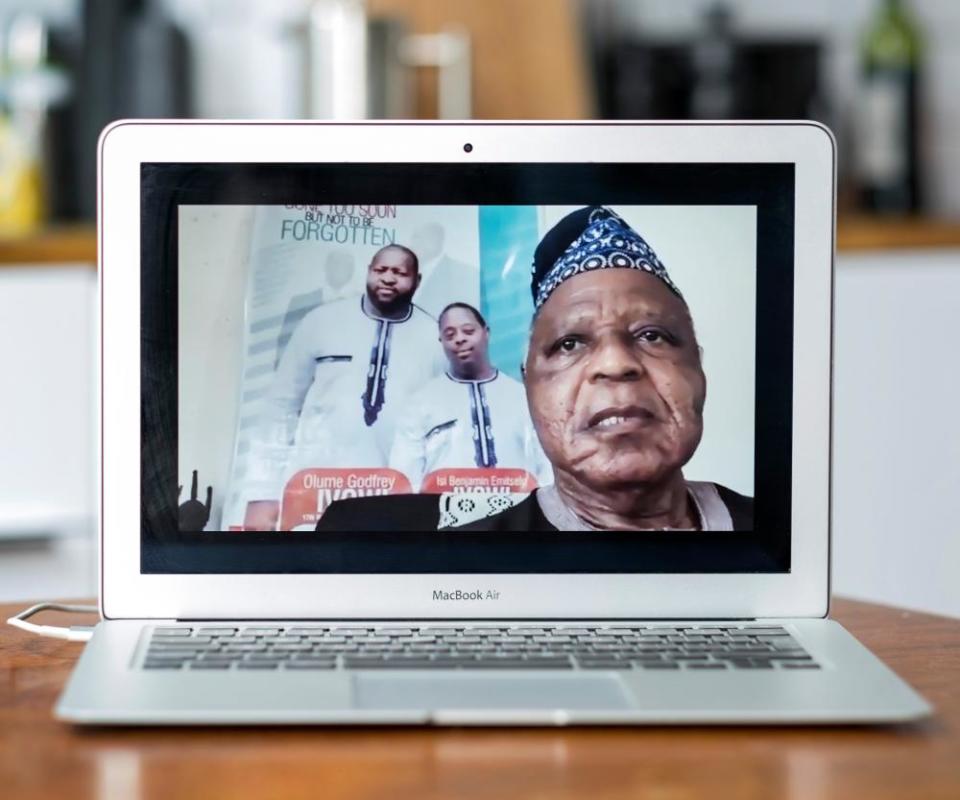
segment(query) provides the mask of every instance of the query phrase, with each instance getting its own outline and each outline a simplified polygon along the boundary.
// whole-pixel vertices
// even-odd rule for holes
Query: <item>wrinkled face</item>
[[[468,309],[454,307],[445,312],[440,319],[440,340],[452,370],[458,372],[468,367],[478,367],[486,364],[489,340],[489,332]]]
[[[375,256],[368,269],[367,282],[367,294],[377,307],[385,311],[408,305],[419,283],[420,277],[406,253],[398,249],[388,248]]]
[[[605,269],[578,275],[561,284],[542,307],[534,323],[525,369],[525,381],[531,414],[544,450],[558,472],[567,472],[595,490],[611,489],[637,483],[657,483],[674,476],[692,456],[700,440],[706,387],[693,327],[686,305],[655,277],[634,269]]]

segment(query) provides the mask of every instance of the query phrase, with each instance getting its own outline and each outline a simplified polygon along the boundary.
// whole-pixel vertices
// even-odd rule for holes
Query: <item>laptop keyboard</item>
[[[693,625],[629,625],[609,626],[407,626],[235,626],[154,627],[142,667],[151,670],[232,670],[432,669],[505,669],[722,670],[772,670],[819,669],[819,665],[785,629],[777,626]]]

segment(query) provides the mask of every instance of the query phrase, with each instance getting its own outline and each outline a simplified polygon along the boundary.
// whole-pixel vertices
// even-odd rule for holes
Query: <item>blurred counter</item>
[[[883,218],[864,216],[841,216],[838,221],[837,234],[837,250],[842,251],[854,251],[900,249],[960,248],[960,220],[951,220],[921,217],[911,218]]]
[[[61,266],[65,264],[84,263],[94,266],[97,260],[97,240],[95,227],[88,225],[66,225],[44,229],[30,236],[11,238],[0,238],[0,266],[7,265],[49,264]]]

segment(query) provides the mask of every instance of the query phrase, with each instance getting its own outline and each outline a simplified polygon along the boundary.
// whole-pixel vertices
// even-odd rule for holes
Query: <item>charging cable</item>
[[[69,605],[54,603],[41,603],[28,608],[12,617],[7,619],[7,623],[22,630],[39,635],[71,641],[88,641],[92,636],[94,626],[76,626],[66,627],[41,625],[25,621],[36,614],[45,610],[52,610],[77,613],[99,613],[98,607],[89,605]]]

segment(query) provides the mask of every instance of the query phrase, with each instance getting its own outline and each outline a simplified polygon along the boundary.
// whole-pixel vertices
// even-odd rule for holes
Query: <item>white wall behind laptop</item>
[[[960,316],[960,250],[875,253],[841,256],[836,277],[833,580],[836,593],[960,616],[960,526],[956,507],[960,482],[960,425],[958,421]]]
[[[957,421],[960,375],[956,350],[960,335],[960,254],[960,250],[843,255],[839,258],[837,276],[835,453],[833,579],[836,593],[960,617],[960,529],[955,508],[960,476],[960,425]],[[0,495],[6,503],[0,514],[0,530],[17,527],[12,501],[34,498],[53,516],[67,509],[93,511],[93,425],[89,423],[95,388],[92,351],[86,347],[95,304],[92,270],[83,268],[0,269],[0,367],[4,423],[0,430]],[[65,528],[63,537],[14,543],[0,541],[0,601],[90,595],[96,591],[96,550],[92,523]],[[23,453],[39,458],[33,474],[55,475],[63,493],[47,492],[48,483],[27,478]],[[64,390],[45,389],[55,375]]]
[[[96,272],[87,265],[17,267],[0,265],[0,600],[90,596],[96,593],[95,500]]]

